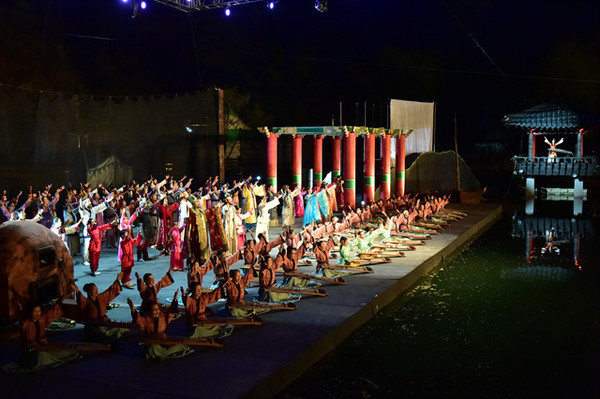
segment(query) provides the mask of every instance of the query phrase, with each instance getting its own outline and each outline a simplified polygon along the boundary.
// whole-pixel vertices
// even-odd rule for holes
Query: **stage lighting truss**
[[[269,1],[261,0],[188,0],[153,0],[157,3],[163,4],[187,13],[191,12],[198,11],[222,8],[228,8],[239,5],[261,2],[269,3]]]

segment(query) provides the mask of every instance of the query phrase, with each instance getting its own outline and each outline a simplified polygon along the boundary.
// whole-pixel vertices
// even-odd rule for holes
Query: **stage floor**
[[[198,349],[196,353],[180,359],[165,361],[145,361],[143,347],[138,345],[140,334],[134,330],[120,342],[120,352],[89,357],[37,373],[17,374],[1,372],[0,383],[6,396],[12,398],[29,398],[40,394],[47,398],[106,397],[153,398],[190,398],[205,397],[230,398],[243,396],[254,397],[269,397],[275,395],[386,305],[444,259],[480,235],[501,217],[502,207],[495,204],[452,204],[448,207],[468,212],[468,216],[456,222],[415,251],[405,252],[406,258],[393,258],[391,263],[372,266],[376,273],[345,277],[346,286],[323,285],[329,296],[304,298],[297,303],[297,311],[283,311],[262,315],[263,325],[258,327],[237,327],[231,336],[225,338],[223,348]],[[82,264],[75,265],[75,276],[80,289],[85,283],[93,281],[101,292],[112,283],[120,269],[115,249],[103,249],[100,264],[101,276],[89,277],[89,267]],[[156,250],[151,250],[152,261],[135,263],[134,271],[140,274],[153,273],[157,279],[168,270],[169,256],[160,256]],[[121,306],[108,312],[108,316],[117,321],[131,321],[126,299],[131,297],[137,306],[141,301],[136,289],[124,290],[115,302]],[[0,341],[0,362],[4,364],[17,358],[19,353],[19,341]],[[164,303],[172,298],[175,289],[186,285],[186,272],[173,272],[175,284],[160,291],[159,300]],[[48,334],[50,340],[72,341],[80,339],[82,327],[78,325],[74,329]],[[174,335],[184,335],[184,317],[172,323],[167,331]],[[213,275],[211,271],[204,279],[204,287],[211,286]],[[300,266],[300,271],[308,273],[314,271],[314,266]],[[272,238],[282,230],[279,226],[270,229]],[[257,294],[257,288],[247,289],[249,297]],[[231,267],[242,266],[241,261]]]

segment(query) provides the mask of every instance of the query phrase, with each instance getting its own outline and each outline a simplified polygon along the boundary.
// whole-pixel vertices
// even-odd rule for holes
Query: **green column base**
[[[355,188],[355,179],[345,179],[344,182],[344,189],[349,190],[354,190]]]

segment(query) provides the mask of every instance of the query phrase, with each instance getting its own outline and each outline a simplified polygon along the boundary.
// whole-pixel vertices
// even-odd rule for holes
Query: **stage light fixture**
[[[271,10],[273,10],[275,5],[275,2],[271,1],[267,3],[267,7]]]
[[[315,5],[315,9],[319,11],[319,12],[323,12],[323,13],[328,11],[328,1],[326,0],[316,0]]]
[[[231,11],[229,7],[228,6],[225,10],[225,14],[228,18],[231,14]]]
[[[141,9],[145,10],[147,7],[147,3],[145,1],[141,1],[140,5]]]

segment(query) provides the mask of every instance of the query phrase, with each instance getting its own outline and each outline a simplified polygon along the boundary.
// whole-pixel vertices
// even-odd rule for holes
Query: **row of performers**
[[[406,250],[414,250],[446,225],[465,216],[462,212],[446,210],[443,206],[446,200],[431,198],[426,201],[433,213],[424,217],[412,216],[409,209],[391,210],[392,216],[382,209],[383,218],[375,217],[364,212],[350,212],[341,219],[332,218],[331,222],[305,226],[299,234],[287,228],[271,242],[261,233],[257,241],[248,240],[243,248],[228,257],[222,249],[204,262],[194,261],[187,274],[188,289],[176,290],[170,305],[161,307],[157,299],[160,290],[173,284],[172,267],[157,283],[151,273],[141,277],[136,273],[138,289],[141,301],[138,312],[131,299],[128,299],[132,317],[131,323],[112,322],[107,316],[106,311],[110,304],[121,292],[122,271],[111,286],[100,294],[94,283],[84,285],[85,296],[74,283],[79,313],[76,320],[85,323],[84,334],[86,343],[65,343],[49,344],[45,335],[45,328],[63,313],[60,302],[43,309],[37,305],[29,306],[26,319],[21,323],[23,354],[22,361],[6,365],[5,370],[12,371],[33,370],[79,358],[83,353],[109,351],[112,347],[110,343],[126,334],[129,328],[142,329],[147,358],[168,358],[179,357],[192,353],[195,346],[223,346],[222,339],[230,334],[236,325],[259,325],[263,322],[256,315],[273,310],[296,310],[295,302],[305,295],[327,296],[326,292],[319,287],[323,284],[345,285],[344,277],[354,274],[373,273],[371,266],[391,262],[391,257],[403,257]],[[188,335],[175,337],[166,335],[167,327],[181,311],[186,313],[186,326],[190,329]],[[256,278],[258,285],[258,296],[252,301],[245,301],[246,291]],[[215,278],[211,289],[202,289],[203,280],[209,271],[213,272]],[[301,272],[298,266],[309,266],[316,262],[316,271],[312,273]],[[239,269],[230,269],[241,259],[245,264]],[[208,306],[224,298],[224,306]],[[183,308],[179,308],[178,297],[180,291],[183,299]],[[414,200],[413,213],[422,205]],[[276,277],[281,273],[283,279],[278,282]]]

